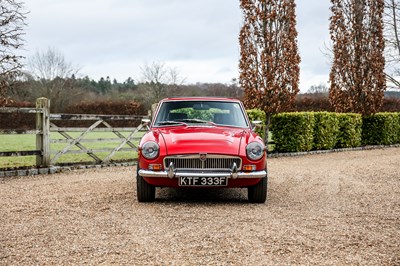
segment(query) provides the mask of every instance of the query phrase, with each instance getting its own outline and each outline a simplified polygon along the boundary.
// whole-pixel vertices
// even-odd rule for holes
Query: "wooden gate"
[[[50,114],[50,100],[43,98],[39,98],[36,102],[36,108],[14,108],[4,107],[0,108],[0,113],[27,113],[36,114],[36,129],[28,130],[0,129],[0,134],[36,134],[36,150],[0,151],[0,157],[21,156],[36,156],[36,166],[45,167],[58,164],[58,161],[62,155],[69,154],[80,154],[84,153],[91,157],[96,164],[108,164],[113,157],[117,152],[126,151],[134,152],[138,150],[134,142],[140,139],[139,131],[147,131],[149,122],[148,116],[112,115],[76,114]],[[63,127],[57,126],[58,121],[94,121],[88,128],[76,127]],[[87,143],[93,142],[100,143],[105,142],[117,142],[116,147],[110,148],[92,149],[87,147]],[[113,127],[106,121],[130,121],[137,121],[138,127]],[[85,138],[90,132],[112,132],[115,137],[111,138],[94,138],[96,139]],[[63,143],[67,144],[62,150],[56,150],[52,147],[58,143]],[[54,133],[58,133],[63,137],[60,139],[50,138],[50,132]],[[108,153],[103,159],[97,154],[100,153]],[[81,133],[76,137],[72,136],[75,131]],[[72,148],[78,146],[78,150]],[[127,144],[128,148],[124,148]]]
[[[148,120],[144,120],[138,127],[112,127],[106,120],[116,121],[117,120],[122,121],[143,119],[143,116],[100,115],[80,114],[75,115],[65,114],[50,114],[50,132],[56,132],[63,136],[63,139],[50,139],[50,143],[67,143],[68,145],[63,149],[59,151],[53,151],[54,156],[50,159],[50,164],[54,165],[56,163],[60,156],[70,153],[85,153],[91,157],[97,164],[105,164],[109,163],[111,158],[119,151],[137,151],[137,146],[131,141],[140,139],[137,134],[139,131],[148,130]],[[95,121],[89,128],[72,127],[59,127],[52,121]],[[84,143],[97,142],[109,142],[111,141],[115,141],[119,142],[117,146],[113,148],[105,148],[93,150],[85,147]],[[112,132],[117,138],[106,138],[88,139],[84,137],[93,132]],[[95,154],[101,152],[107,152],[108,154],[103,160]],[[71,132],[80,132],[79,136],[75,138],[71,136]],[[80,150],[71,150],[75,145]],[[123,136],[122,132],[129,132],[127,136]],[[122,148],[127,145],[131,148]]]

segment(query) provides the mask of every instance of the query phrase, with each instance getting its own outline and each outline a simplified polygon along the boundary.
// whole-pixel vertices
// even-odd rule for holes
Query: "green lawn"
[[[8,135],[0,135],[0,151],[17,151],[36,150],[36,136],[27,134],[22,135],[12,134]],[[0,168],[6,168],[28,166],[34,166],[36,160],[35,156],[23,156],[19,157],[0,157]],[[60,156],[56,163],[56,164],[67,163],[90,162],[96,162],[91,157],[86,154],[76,154],[67,154]],[[95,149],[114,148],[118,146],[121,141],[113,141],[112,140],[105,142],[81,142],[87,149]],[[131,147],[132,151],[124,151],[118,152],[110,159],[113,161],[134,160],[137,156],[137,154]],[[111,132],[93,132],[86,135],[83,139],[102,139],[119,138]],[[52,152],[51,159],[55,156],[57,152],[62,150],[70,144],[67,143],[51,143],[50,146]],[[51,139],[66,139],[58,133],[52,131],[51,135]],[[95,153],[99,158],[104,159],[110,152]],[[78,137],[82,133],[78,132],[67,133],[74,138]],[[135,134],[135,138],[140,138],[145,132],[139,132]],[[138,144],[138,140],[131,140],[132,143],[137,146]],[[128,136],[130,132],[122,132],[123,136]],[[80,150],[78,147],[74,146],[70,150]],[[131,148],[126,143],[122,148]]]

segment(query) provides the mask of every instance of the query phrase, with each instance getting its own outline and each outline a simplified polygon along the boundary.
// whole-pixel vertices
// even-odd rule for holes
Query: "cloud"
[[[227,82],[238,77],[238,68],[239,52],[238,35],[242,22],[242,18],[239,1],[225,0],[204,0],[198,1],[176,0],[84,0],[28,0],[25,4],[28,14],[28,28],[26,38],[26,56],[32,55],[37,50],[44,50],[50,47],[55,47],[63,53],[68,61],[82,66],[82,73],[96,79],[107,76],[121,80],[131,77],[140,76],[139,66],[153,61],[164,62],[179,67],[183,75],[187,76],[187,82]],[[298,8],[297,13],[298,17],[299,47],[302,59],[301,71],[307,73],[300,77],[313,76],[318,77],[326,75],[329,67],[321,51],[325,42],[330,39],[328,33],[329,1],[302,0],[297,2]],[[301,81],[302,90],[304,84],[309,84]]]

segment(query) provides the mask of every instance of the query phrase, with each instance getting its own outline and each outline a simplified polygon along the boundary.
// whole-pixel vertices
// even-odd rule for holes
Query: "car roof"
[[[236,102],[240,102],[240,100],[234,98],[222,97],[169,97],[171,98],[166,98],[160,101],[163,101],[161,102],[172,101],[205,101],[203,100],[212,101],[219,101]]]

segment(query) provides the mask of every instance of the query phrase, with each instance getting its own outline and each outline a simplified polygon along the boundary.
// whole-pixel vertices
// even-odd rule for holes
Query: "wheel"
[[[153,202],[155,199],[155,187],[147,183],[144,179],[144,178],[139,175],[139,169],[137,169],[137,198],[139,202]]]
[[[267,197],[267,189],[268,177],[266,176],[267,177],[261,179],[256,185],[249,187],[248,188],[248,200],[252,203],[263,203],[266,201]]]

